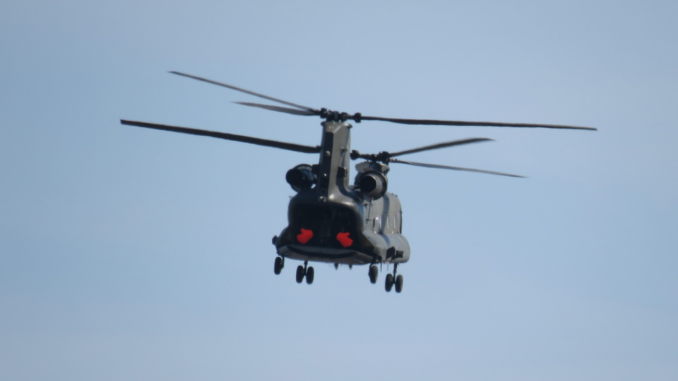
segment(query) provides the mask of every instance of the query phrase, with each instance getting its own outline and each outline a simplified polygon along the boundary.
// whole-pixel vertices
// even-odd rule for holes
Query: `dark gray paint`
[[[276,246],[278,253],[282,256],[293,259],[356,265],[375,263],[403,263],[409,261],[410,251],[409,243],[400,232],[402,221],[402,213],[400,201],[394,194],[386,192],[383,197],[372,199],[364,195],[352,185],[349,185],[350,173],[350,131],[352,127],[348,122],[322,122],[323,130],[322,141],[316,187],[299,192],[290,202],[290,211],[301,205],[307,208],[331,206],[343,207],[354,211],[358,218],[356,222],[357,229],[372,247],[366,251],[365,246],[353,245],[348,248],[340,248],[305,245],[277,239]],[[356,166],[359,172],[376,171],[381,173],[385,176],[388,171],[388,166],[379,163],[363,162]],[[288,227],[283,230],[280,237],[290,236],[297,233],[287,234]]]

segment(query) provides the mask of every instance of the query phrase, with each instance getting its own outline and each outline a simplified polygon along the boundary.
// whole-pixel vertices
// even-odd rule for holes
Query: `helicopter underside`
[[[278,251],[280,255],[287,258],[305,261],[311,261],[332,263],[356,265],[361,265],[380,262],[380,258],[374,254],[366,253],[353,249],[333,248],[329,247],[309,246],[292,244],[280,247],[279,246]]]

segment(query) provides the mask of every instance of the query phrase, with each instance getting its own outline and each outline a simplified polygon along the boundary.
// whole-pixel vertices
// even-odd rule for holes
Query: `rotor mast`
[[[329,120],[321,123],[323,129],[320,156],[317,177],[318,175],[318,184],[321,194],[321,198],[331,195],[331,189],[338,188],[348,189],[350,161],[350,130],[352,126],[345,122]]]

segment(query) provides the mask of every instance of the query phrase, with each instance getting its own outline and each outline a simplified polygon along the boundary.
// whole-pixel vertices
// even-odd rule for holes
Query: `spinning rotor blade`
[[[444,169],[465,171],[481,173],[513,177],[522,178],[526,178],[523,176],[503,173],[483,170],[474,169],[458,167],[449,166],[432,164],[419,163],[415,162],[404,161],[396,159],[390,159],[389,161],[393,163],[399,163],[428,168]]]
[[[142,122],[135,121],[121,120],[121,124],[126,125],[142,127],[160,130],[176,132],[196,135],[213,137],[222,139],[248,143],[262,146],[278,148],[293,151],[305,153],[319,153],[321,149],[318,145],[314,147],[263,139],[252,137],[212,131],[189,128]]]
[[[234,86],[200,77],[175,71],[170,71],[170,73],[213,84],[238,91],[271,101],[283,104],[301,110],[301,112],[284,107],[279,107],[261,104],[245,102],[235,102],[243,105],[265,109],[273,111],[306,116],[317,115],[329,121],[339,121],[344,122],[348,120],[352,120],[358,123],[364,120],[371,120],[412,125],[436,125],[459,126],[513,127],[532,128],[566,129],[585,130],[597,130],[597,128],[576,126],[547,124],[519,123],[487,122],[419,119],[390,118],[370,116],[362,116],[361,113],[350,114],[342,112],[331,111],[326,109],[316,109],[301,105],[296,104]]]
[[[247,106],[254,107],[280,112],[296,115],[309,116],[314,116],[318,114],[308,111],[300,110],[289,108],[271,105],[262,104],[246,102],[234,102],[234,103]]]
[[[484,138],[470,138],[466,139],[453,141],[431,145],[413,149],[391,153],[389,153],[389,157],[393,157],[408,154],[437,149],[459,145],[469,144],[474,143],[486,141],[492,141],[492,139]]]
[[[587,130],[596,130],[598,128],[562,125],[542,124],[514,123],[488,122],[456,121],[437,120],[419,119],[409,119],[389,118],[365,116],[361,116],[361,120],[370,120],[385,121],[394,123],[416,125],[437,125],[460,126],[476,126],[499,127],[513,127],[536,128],[568,129]]]
[[[223,83],[211,80],[204,78],[182,73],[174,71],[170,71],[170,73],[194,79],[221,86],[248,94],[265,99],[283,104],[297,108],[318,115],[320,114],[320,111],[305,106],[299,105],[293,103],[278,99],[237,87]]]

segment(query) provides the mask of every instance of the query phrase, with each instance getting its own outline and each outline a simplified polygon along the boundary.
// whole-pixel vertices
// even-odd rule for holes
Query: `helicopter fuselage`
[[[328,121],[323,123],[323,132],[319,164],[311,167],[312,184],[309,180],[304,186],[294,187],[298,192],[290,201],[288,212],[288,225],[274,241],[278,254],[284,257],[292,259],[354,265],[384,263],[401,263],[409,261],[410,245],[402,234],[402,211],[400,202],[397,196],[386,191],[388,166],[370,162],[357,164],[358,172],[354,186],[349,184],[350,147],[350,124]],[[362,176],[373,176],[379,179],[381,187],[368,192],[360,187]]]

